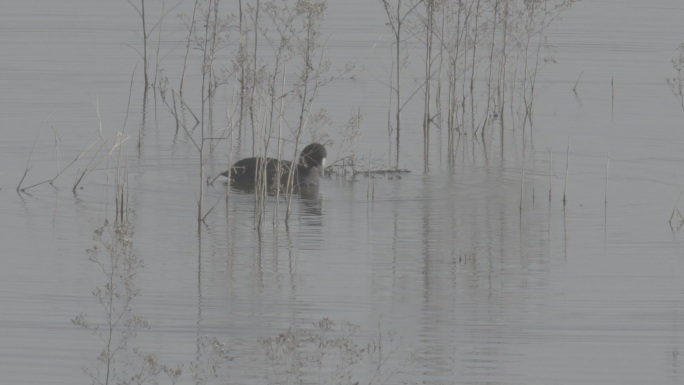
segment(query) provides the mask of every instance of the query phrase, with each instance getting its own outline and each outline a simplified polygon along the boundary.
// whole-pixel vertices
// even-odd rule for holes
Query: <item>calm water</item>
[[[430,173],[422,173],[421,130],[406,128],[401,167],[414,171],[399,178],[325,179],[319,200],[294,199],[289,227],[270,225],[277,202],[271,197],[263,237],[254,230],[253,195],[232,192],[226,200],[226,186],[218,182],[205,190],[205,206],[216,208],[197,228],[198,154],[187,134],[176,133],[173,119],[160,101],[141,108],[139,17],[127,2],[9,0],[0,16],[0,131],[0,257],[0,371],[3,384],[89,383],[81,368],[94,367],[103,343],[99,337],[70,323],[81,312],[95,323],[103,322],[103,310],[91,293],[107,279],[85,252],[94,245],[93,231],[113,216],[113,163],[102,162],[85,180],[75,196],[71,190],[77,171],[87,166],[95,148],[51,185],[41,185],[19,195],[15,190],[33,150],[25,186],[53,177],[102,133],[111,147],[117,132],[125,128],[135,253],[145,261],[134,280],[141,292],[131,309],[149,322],[115,364],[126,371],[139,363],[132,348],[155,354],[162,365],[183,364],[186,372],[178,383],[193,383],[189,362],[209,360],[197,343],[202,336],[216,337],[226,345],[233,360],[220,366],[216,383],[299,383],[268,356],[263,340],[291,329],[302,336],[324,317],[334,321],[341,337],[364,348],[371,340],[376,348],[351,367],[353,382],[464,384],[677,384],[684,380],[684,245],[681,232],[671,230],[668,220],[684,186],[682,110],[664,80],[675,75],[671,63],[683,35],[684,4],[677,0],[580,1],[547,31],[558,63],[545,66],[538,79],[539,96],[535,105],[533,150],[512,141],[503,159],[469,138],[463,138],[456,167],[450,171],[436,156]],[[387,159],[386,129],[388,54],[389,35],[380,3],[359,0],[330,5],[325,24],[328,55],[335,61],[351,60],[366,66],[355,78],[321,91],[320,102],[334,117],[327,134],[340,143],[339,128],[359,105],[364,115],[357,152]],[[169,74],[182,68],[185,30],[174,15],[190,10],[193,2],[182,1],[162,25],[161,65]],[[320,375],[314,358],[302,362],[303,383],[332,383],[339,353],[330,352]],[[214,176],[227,165],[227,148],[217,148],[206,170]],[[420,107],[404,114],[405,127],[420,127]],[[569,142],[568,205],[561,205]],[[215,105],[222,122],[227,102],[225,92]],[[188,73],[189,90],[200,81],[196,67]],[[128,115],[129,85],[134,71],[136,76]],[[333,160],[341,155],[339,147],[328,149]],[[241,156],[249,153],[248,145],[235,147]],[[145,131],[136,149],[143,114]],[[606,196],[606,159],[610,158]],[[160,383],[171,383],[162,372]]]

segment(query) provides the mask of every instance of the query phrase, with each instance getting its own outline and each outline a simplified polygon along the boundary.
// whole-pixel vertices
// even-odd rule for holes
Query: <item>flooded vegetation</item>
[[[3,376],[13,383],[188,384],[583,383],[680,383],[682,379],[682,231],[684,60],[680,29],[684,5],[672,0],[651,3],[565,0],[391,0],[333,2],[322,0],[155,0],[63,5],[12,1],[2,18],[3,96],[0,106],[0,204],[4,267],[0,275]]]

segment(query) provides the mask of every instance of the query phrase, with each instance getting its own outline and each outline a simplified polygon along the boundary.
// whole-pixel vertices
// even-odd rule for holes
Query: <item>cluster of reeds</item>
[[[327,110],[315,106],[320,89],[334,80],[351,74],[354,67],[348,62],[335,71],[325,55],[325,40],[320,32],[328,4],[323,0],[278,1],[274,0],[238,0],[235,8],[222,12],[219,0],[195,0],[191,13],[181,17],[187,28],[183,68],[176,78],[162,72],[159,57],[164,17],[174,8],[166,9],[163,2],[158,20],[150,26],[145,1],[128,1],[142,19],[144,90],[153,87],[175,119],[177,130],[182,129],[198,151],[198,220],[204,219],[211,209],[204,209],[205,166],[219,144],[224,143],[230,160],[236,135],[240,144],[247,138],[255,156],[275,155],[278,159],[295,159],[303,141],[321,135],[331,124]],[[398,169],[401,151],[401,114],[408,103],[422,90],[424,154],[425,169],[429,167],[432,129],[437,128],[439,139],[445,131],[449,164],[454,164],[457,141],[463,133],[483,136],[493,121],[498,121],[503,144],[505,116],[522,117],[523,126],[531,123],[536,79],[539,69],[549,58],[544,56],[544,29],[575,0],[520,1],[512,0],[380,0],[388,18],[388,25],[392,32],[392,68],[389,81],[390,90],[388,124],[390,165]],[[73,190],[101,163],[109,159],[126,139],[123,128],[111,145],[104,137],[101,120],[98,136],[64,168],[58,167],[55,177],[26,186],[24,182],[31,167],[31,155],[17,190],[23,192],[44,183],[51,183],[95,147],[88,163],[78,171]],[[354,145],[360,133],[361,112],[357,111],[347,122],[338,165],[345,172],[349,167],[353,173],[370,172],[370,160],[359,162]],[[263,163],[261,172],[257,173],[255,201],[257,228],[262,226],[269,191]],[[214,126],[214,101],[218,88],[232,86],[231,100],[225,111],[226,125],[217,131]],[[404,91],[404,72],[416,55],[424,62],[423,80]],[[185,93],[187,72],[192,62],[199,62],[200,94],[194,98]],[[678,76],[667,80],[682,104],[682,54],[674,63]],[[147,42],[155,31],[159,37],[153,81],[148,73],[152,54]],[[289,183],[274,194],[286,193],[288,218],[293,184]],[[117,191],[117,213],[124,214],[121,198],[124,194]],[[126,168],[120,150],[116,159],[117,169]],[[59,134],[54,130],[56,152],[59,160]],[[415,48],[419,44],[426,46],[421,56]],[[230,59],[218,60],[225,49]],[[125,186],[125,179],[118,179],[117,186]],[[196,52],[201,56],[198,61],[190,56]],[[138,147],[143,139],[140,131]]]
[[[394,134],[395,154],[393,161],[396,167],[399,163],[401,136],[401,113],[415,95],[422,92],[424,156],[425,168],[429,167],[432,128],[439,130],[439,139],[446,130],[448,163],[453,165],[457,140],[464,134],[484,136],[493,121],[498,121],[502,143],[508,115],[512,126],[517,121],[522,121],[523,127],[531,124],[537,76],[543,64],[554,59],[545,55],[547,47],[544,38],[544,30],[577,0],[543,0],[531,1],[509,0],[380,0],[386,12],[393,39],[392,56],[393,66],[389,81],[391,91],[388,118],[388,135]],[[424,66],[421,81],[404,92],[402,86],[406,82],[402,76],[421,44],[425,48],[420,58]]]
[[[191,140],[198,152],[197,218],[202,221],[211,210],[204,208],[205,165],[217,154],[228,154],[226,167],[230,162],[235,144],[250,143],[253,156],[270,156],[294,161],[302,144],[314,138],[332,143],[326,132],[332,125],[327,110],[315,104],[321,88],[333,81],[353,74],[354,66],[350,62],[335,66],[325,55],[326,39],[321,30],[327,8],[326,0],[242,0],[226,5],[216,0],[194,0],[191,12],[181,14],[180,18],[187,28],[182,69],[175,75],[162,70],[163,21],[180,3],[167,8],[164,1],[156,5],[156,16],[152,16],[144,0],[127,0],[141,20],[144,103],[151,87],[176,120],[176,130]],[[543,64],[551,60],[544,39],[544,31],[574,0],[379,0],[378,7],[384,8],[392,38],[388,106],[388,166],[397,170],[400,164],[403,110],[421,94],[424,165],[429,168],[430,148],[446,146],[448,164],[454,164],[458,140],[465,134],[483,137],[496,121],[504,143],[504,129],[522,121],[524,138],[525,125],[531,126],[537,76]],[[17,189],[24,192],[42,183],[51,183],[95,147],[90,162],[78,171],[74,189],[126,139],[123,128],[113,144],[107,143],[100,124],[98,137],[65,167],[58,170],[54,178],[26,185],[31,157]],[[361,111],[356,110],[344,129],[337,171],[368,172],[372,159],[358,159],[354,145],[360,134]],[[257,175],[255,201],[258,228],[264,220],[264,203],[269,193],[263,171]],[[229,98],[225,111],[225,125],[216,128],[215,97],[222,86]],[[682,91],[682,57],[674,63],[678,76],[667,81],[684,106]],[[288,184],[274,193],[285,192],[288,218],[292,186]],[[421,76],[406,72],[421,62]],[[189,89],[187,80],[192,72],[199,81]],[[158,38],[156,50],[149,44],[154,33]],[[138,145],[142,142],[144,122],[140,126]],[[55,130],[56,153],[59,152],[59,136]]]
[[[276,159],[295,159],[305,137],[313,138],[315,133],[331,123],[326,108],[314,108],[320,89],[334,80],[349,74],[354,67],[348,64],[336,72],[332,70],[332,64],[325,56],[325,43],[322,39],[321,28],[327,5],[325,1],[315,0],[301,0],[296,2],[278,1],[256,1],[246,6],[239,18],[251,21],[242,29],[252,31],[242,36],[241,41],[252,39],[250,44],[243,44],[235,64],[241,77],[239,81],[240,88],[246,90],[240,104],[247,112],[237,120],[244,122],[240,127],[250,127],[253,153],[257,156],[266,156],[274,146]],[[256,195],[257,227],[262,223],[264,202],[267,196],[265,168],[257,175],[259,188]],[[284,189],[276,188],[276,200],[282,191],[287,201],[285,219],[289,217],[292,195],[294,167],[290,169]],[[264,55],[259,45],[263,40],[271,52]],[[284,146],[288,142],[293,153],[284,154]],[[277,223],[278,212],[276,207],[273,223]]]
[[[253,156],[270,156],[280,159],[294,160],[304,139],[312,138],[331,122],[326,110],[314,106],[321,87],[350,73],[353,67],[347,64],[337,71],[333,71],[331,62],[324,56],[325,45],[321,33],[321,26],[327,6],[325,1],[309,0],[287,1],[263,0],[247,1],[239,0],[223,11],[218,0],[195,0],[192,13],[180,15],[187,29],[184,63],[180,74],[175,77],[167,73],[157,76],[160,66],[155,73],[156,82],[150,83],[175,118],[177,130],[182,129],[196,147],[199,159],[198,220],[202,220],[211,210],[203,209],[203,191],[206,178],[204,167],[220,143],[227,143],[225,147],[231,159],[235,137],[237,143],[250,142]],[[264,217],[264,203],[269,193],[265,176],[265,163],[257,174],[255,201],[257,225],[260,229]],[[217,130],[214,126],[214,112],[215,96],[222,86],[232,98],[226,109],[226,125]],[[200,95],[191,95],[186,92],[186,79],[194,62],[199,62]],[[147,31],[143,28],[144,46],[155,27],[161,29],[161,21]],[[289,213],[292,183],[288,183],[282,191],[286,193]],[[141,18],[145,18],[145,4],[143,0],[135,8]],[[202,56],[198,59],[192,55],[198,52]],[[144,48],[143,55],[150,51]]]
[[[317,97],[322,87],[339,78],[352,75],[354,65],[344,62],[337,71],[325,55],[325,38],[320,31],[328,5],[325,0],[239,0],[226,6],[217,0],[195,0],[191,11],[180,16],[187,29],[183,66],[179,74],[163,73],[159,60],[164,17],[176,6],[166,9],[163,1],[156,23],[148,23],[145,0],[128,0],[142,20],[142,46],[145,92],[152,86],[175,118],[177,131],[181,129],[197,148],[199,163],[197,203],[199,221],[212,210],[204,208],[205,166],[217,147],[226,148],[230,161],[234,144],[250,143],[252,155],[295,160],[302,143],[318,136],[332,125],[326,109],[316,106]],[[502,144],[506,122],[531,126],[537,76],[544,63],[553,59],[547,55],[543,32],[574,0],[380,0],[378,5],[384,8],[392,35],[388,109],[388,166],[397,170],[400,164],[403,110],[422,92],[423,117],[422,122],[424,166],[429,169],[430,149],[435,145],[441,150],[444,142],[449,163],[454,164],[458,139],[466,133],[483,137],[494,121],[499,123]],[[255,180],[256,225],[259,229],[265,217],[264,203],[269,194],[264,163]],[[226,125],[215,128],[215,95],[222,86],[232,96],[225,111]],[[199,95],[188,95],[186,80],[193,63],[199,63]],[[276,200],[283,191],[287,202],[286,220],[289,215],[292,186],[289,182],[284,188],[275,190]],[[350,119],[357,122],[345,141],[351,145],[359,134],[360,111]],[[340,158],[344,169],[350,164],[352,169],[358,161],[353,150]],[[406,73],[412,63],[422,62],[422,76]],[[159,39],[156,51],[149,48],[149,39],[156,31]],[[148,72],[153,54],[156,60],[153,82]],[[411,84],[407,79],[422,79]]]

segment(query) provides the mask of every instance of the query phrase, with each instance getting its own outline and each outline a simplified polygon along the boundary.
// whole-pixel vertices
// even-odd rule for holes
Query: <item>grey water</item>
[[[233,360],[223,363],[211,383],[331,383],[345,379],[332,373],[341,352],[326,358],[321,377],[315,359],[302,360],[301,379],[270,359],[264,340],[289,330],[309,330],[323,318],[353,330],[345,337],[359,346],[375,346],[351,370],[349,383],[512,384],[679,384],[684,377],[684,244],[681,231],[669,221],[684,186],[684,111],[665,81],[676,75],[671,62],[684,38],[684,3],[678,0],[577,1],[544,35],[554,54],[539,73],[530,148],[514,143],[503,157],[493,155],[472,137],[464,137],[453,169],[434,153],[430,170],[424,173],[420,108],[404,114],[405,136],[400,166],[412,173],[392,176],[323,179],[319,199],[293,199],[291,220],[272,225],[273,213],[284,205],[269,197],[263,233],[255,231],[254,197],[216,183],[203,190],[204,206],[213,210],[198,227],[199,161],[196,146],[158,99],[142,109],[140,17],[127,2],[5,0],[0,17],[0,303],[0,376],[2,384],[91,383],[81,368],[95,368],[104,339],[71,323],[80,314],[101,325],[104,311],[91,292],[107,280],[85,251],[94,246],[93,232],[114,216],[114,161],[101,162],[72,193],[77,173],[89,164],[98,144],[54,182],[17,193],[16,188],[29,165],[24,187],[53,177],[92,143],[115,143],[117,131],[126,133],[133,250],[145,262],[134,278],[141,294],[131,304],[133,313],[144,317],[151,327],[139,330],[115,364],[120,371],[131,370],[137,363],[134,349],[154,354],[162,365],[183,365],[185,373],[177,383],[193,383],[189,363],[205,359],[197,345],[201,336],[217,337]],[[341,144],[339,128],[357,108],[364,114],[356,151],[381,163],[391,157],[386,141],[390,36],[380,1],[330,2],[324,23],[327,53],[334,63],[364,63],[358,75],[321,91],[319,105],[329,109],[333,122],[326,133]],[[182,68],[186,30],[175,15],[190,11],[193,2],[181,1],[162,23],[160,66],[169,74]],[[219,146],[205,169],[214,176],[227,166],[229,149]],[[232,89],[219,96],[213,113],[223,121]],[[188,73],[189,94],[202,82],[196,68]],[[339,159],[342,150],[334,145],[327,149],[331,160]],[[236,156],[249,156],[250,147],[236,146]],[[156,379],[161,383],[172,383],[162,372]],[[567,204],[562,203],[567,169]]]

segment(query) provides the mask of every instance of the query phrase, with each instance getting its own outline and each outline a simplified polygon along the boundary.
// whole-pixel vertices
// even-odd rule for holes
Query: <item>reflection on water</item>
[[[215,277],[217,286],[205,284],[201,301],[217,305],[203,307],[202,329],[230,331],[261,325],[255,329],[282,331],[290,322],[304,326],[317,316],[365,325],[362,341],[378,333],[398,334],[394,348],[411,355],[402,354],[401,366],[408,368],[394,375],[409,380],[416,371],[426,380],[444,381],[458,373],[471,373],[465,379],[500,374],[501,366],[517,359],[520,351],[496,347],[508,340],[523,340],[529,336],[528,325],[550,308],[554,297],[548,277],[552,270],[547,253],[550,243],[549,227],[549,204],[527,202],[523,214],[519,212],[518,182],[512,175],[481,168],[474,172],[449,177],[409,175],[400,179],[374,178],[376,200],[367,200],[367,178],[361,178],[354,182],[326,180],[321,187],[323,198],[294,200],[294,221],[259,239],[241,237],[239,222],[234,222],[229,262],[234,270],[238,264],[250,265],[248,274],[233,271],[228,282],[222,274]],[[252,204],[253,197],[239,195],[233,202],[232,216],[241,216],[240,203]],[[370,313],[383,320],[381,325],[368,325],[365,319]],[[223,259],[219,255],[210,259],[220,271]],[[359,366],[355,375],[362,378],[370,372]],[[247,364],[257,373],[262,363]],[[291,321],[278,322],[284,312]],[[223,316],[231,308],[229,323]],[[254,305],[268,300],[271,306]],[[392,368],[399,362],[387,362]],[[240,197],[251,201],[236,202]]]
[[[307,214],[306,219],[309,219],[308,225],[313,226],[322,226],[323,204],[323,199],[319,191],[319,188],[315,188],[310,191],[300,193],[300,206],[303,214]]]

